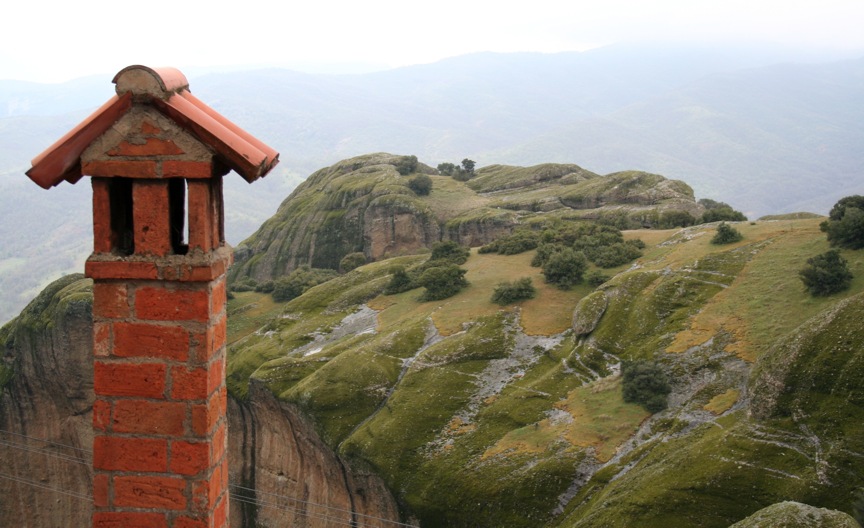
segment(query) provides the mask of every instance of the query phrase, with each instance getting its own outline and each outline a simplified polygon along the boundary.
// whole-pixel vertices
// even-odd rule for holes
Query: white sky
[[[212,0],[205,2],[197,0],[19,0],[3,5],[0,35],[0,78],[55,82],[92,74],[112,75],[127,65],[174,66],[184,71],[203,68],[271,65],[295,67],[299,63],[362,63],[393,66],[432,62],[443,58],[478,51],[528,51],[551,52],[587,49],[628,39],[713,39],[728,38],[767,41],[796,46],[846,50],[864,48],[864,0],[520,0],[413,0]]]

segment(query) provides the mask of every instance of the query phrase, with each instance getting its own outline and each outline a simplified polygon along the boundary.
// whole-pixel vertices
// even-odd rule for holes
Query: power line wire
[[[55,453],[17,443],[0,440],[0,445],[24,451],[47,456],[70,462],[72,462],[84,465],[90,465],[90,461],[67,455],[60,453]]]
[[[58,447],[61,447],[69,449],[80,452],[86,455],[90,455],[90,450],[66,444],[56,442],[45,439],[34,437],[6,430],[0,430],[0,434],[6,434],[8,435],[26,439],[36,441]]]
[[[408,528],[417,528],[416,526],[371,515],[359,513],[347,509],[336,507],[301,499],[295,497],[265,492],[251,488],[240,486],[236,484],[229,485],[234,488],[252,492],[257,494],[268,495],[274,497],[281,498],[307,505],[318,507],[349,514],[359,517],[367,518],[383,522],[397,526],[402,526]]]
[[[34,487],[43,489],[92,502],[92,498],[91,496],[68,490],[56,488],[43,484],[4,473],[0,473],[0,478],[16,482]]]

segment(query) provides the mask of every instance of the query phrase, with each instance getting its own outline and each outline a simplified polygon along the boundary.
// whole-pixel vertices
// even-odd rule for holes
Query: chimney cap
[[[112,80],[116,87],[117,96],[121,96],[127,92],[131,92],[133,96],[144,95],[166,99],[173,94],[184,90],[188,90],[189,84],[184,74],[175,68],[170,67],[152,68],[140,65],[131,65],[119,71]]]

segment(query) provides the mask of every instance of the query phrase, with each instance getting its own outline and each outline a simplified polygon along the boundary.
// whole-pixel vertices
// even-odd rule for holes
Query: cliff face
[[[3,347],[3,391],[0,397],[0,483],[0,525],[5,526],[34,526],[86,526],[90,524],[92,474],[90,464],[92,437],[91,413],[92,407],[92,345],[91,282],[79,275],[71,275],[54,282],[23,310],[21,315],[0,330],[0,343]]]
[[[229,399],[229,454],[231,462],[231,481],[235,483],[232,489],[231,526],[290,526],[295,527],[380,526],[380,520],[399,520],[399,514],[396,503],[379,477],[366,473],[353,471],[322,442],[309,421],[292,406],[279,402],[268,390],[253,382],[250,386],[248,403]]]
[[[0,526],[56,527],[61,526],[89,526],[92,507],[91,472],[92,426],[92,282],[79,275],[65,277],[51,284],[15,319],[0,330],[3,361],[0,371],[3,392],[0,396]],[[310,527],[342,526],[354,520],[358,527],[373,518],[399,520],[396,503],[379,478],[349,468],[319,439],[312,426],[291,407],[278,403],[268,391],[251,389],[248,403],[231,402],[229,409],[229,437],[231,485],[231,526],[239,527],[283,526]]]

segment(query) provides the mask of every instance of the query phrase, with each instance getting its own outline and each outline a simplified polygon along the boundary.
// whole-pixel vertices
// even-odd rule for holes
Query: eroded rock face
[[[3,390],[0,405],[0,526],[27,526],[32,528],[79,527],[90,526],[92,506],[92,415],[93,393],[92,337],[92,282],[78,275],[61,278],[45,289],[18,317],[0,330],[0,346],[4,352],[0,376]],[[293,408],[279,403],[268,391],[252,386],[248,403],[229,402],[229,461],[231,469],[231,526],[238,528],[278,526],[307,527],[343,526],[353,521],[359,526],[373,526],[371,518],[399,520],[399,511],[390,493],[376,476],[350,470],[317,436],[312,425]]]
[[[229,455],[232,487],[231,526],[290,526],[295,527],[380,526],[376,519],[399,521],[397,503],[377,475],[353,471],[320,440],[311,423],[292,406],[278,402],[272,394],[254,381],[250,381],[249,402],[238,402],[229,398]]]
[[[80,275],[71,275],[52,283],[14,320],[0,330],[0,346],[5,345],[3,355],[6,384],[0,397],[0,471],[5,477],[0,479],[0,526],[22,526],[22,520],[32,527],[89,526],[92,507],[91,497],[92,407],[92,303],[91,282]]]

